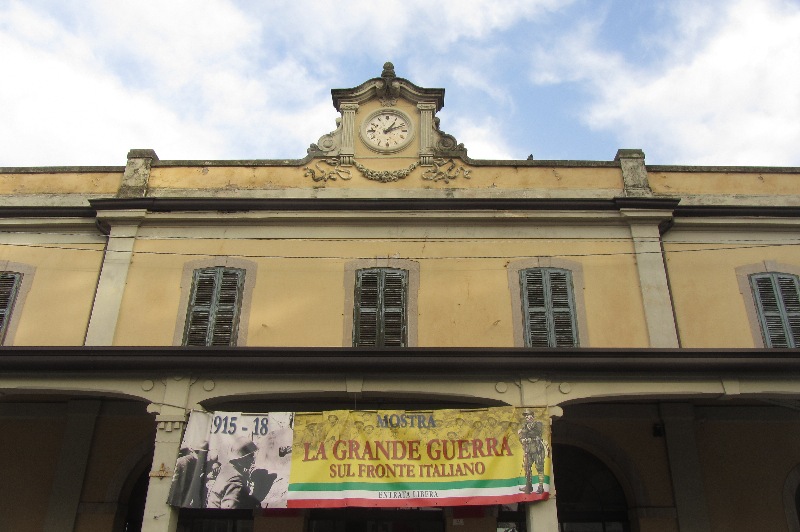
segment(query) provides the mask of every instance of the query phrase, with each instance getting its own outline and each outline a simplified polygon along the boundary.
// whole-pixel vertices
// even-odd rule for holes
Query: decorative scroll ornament
[[[458,143],[455,137],[446,133],[440,129],[440,119],[435,116],[433,125],[434,129],[434,133],[436,140],[434,146],[434,154],[443,157],[454,157],[463,158],[467,156],[467,151],[462,143]]]
[[[420,163],[416,161],[406,168],[392,171],[385,170],[381,171],[376,170],[372,170],[354,160],[354,165],[362,174],[367,179],[384,183],[397,181],[401,179],[405,179]]]
[[[311,177],[313,181],[318,182],[322,181],[325,182],[339,178],[343,180],[351,180],[351,172],[346,168],[342,168],[340,159],[336,158],[328,158],[314,164],[315,169],[307,167],[304,168],[304,176]],[[326,170],[320,167],[320,162],[333,167],[332,169]]]
[[[382,82],[379,82],[377,89],[377,94],[383,107],[388,107],[396,105],[400,90],[400,86],[399,82],[395,81],[396,76],[394,66],[391,62],[385,62],[381,76]]]
[[[433,167],[426,170],[422,175],[423,179],[437,182],[442,180],[446,184],[455,179],[460,175],[466,179],[470,179],[470,171],[461,166],[457,166],[453,158],[446,160],[443,158],[436,158],[432,160]]]

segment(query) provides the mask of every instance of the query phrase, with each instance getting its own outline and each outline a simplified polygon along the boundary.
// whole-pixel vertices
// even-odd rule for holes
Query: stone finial
[[[383,70],[381,74],[381,78],[395,78],[396,76],[393,63],[387,61],[383,66]]]
[[[378,89],[377,94],[381,102],[382,106],[387,107],[396,105],[398,97],[400,93],[400,84],[396,79],[396,75],[394,69],[394,65],[390,62],[385,62],[381,76],[382,82],[378,82]]]
[[[619,149],[616,154],[614,160],[620,163],[622,173],[624,188],[624,195],[627,197],[645,197],[654,195],[650,187],[645,164],[645,153],[640,149]]]

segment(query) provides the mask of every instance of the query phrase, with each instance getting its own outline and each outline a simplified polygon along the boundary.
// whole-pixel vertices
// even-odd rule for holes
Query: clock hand
[[[402,123],[401,125],[394,125],[391,127],[383,131],[386,133],[390,132],[394,130],[402,127]]]
[[[389,127],[384,129],[383,132],[383,133],[387,133],[389,132],[397,126],[395,126],[397,119],[398,118],[395,118],[392,123]]]

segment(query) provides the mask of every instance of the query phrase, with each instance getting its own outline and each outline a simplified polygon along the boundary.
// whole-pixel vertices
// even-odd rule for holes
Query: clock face
[[[370,148],[384,152],[390,152],[397,151],[405,147],[412,140],[412,128],[409,120],[405,115],[393,110],[382,110],[370,115],[368,119],[364,122],[361,131],[362,138]]]

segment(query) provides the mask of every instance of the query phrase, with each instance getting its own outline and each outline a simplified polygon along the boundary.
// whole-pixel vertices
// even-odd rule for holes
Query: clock
[[[369,148],[384,153],[390,153],[398,151],[406,147],[411,141],[413,137],[413,129],[411,120],[406,114],[396,110],[383,109],[371,113],[362,124],[360,131],[362,139]]]

